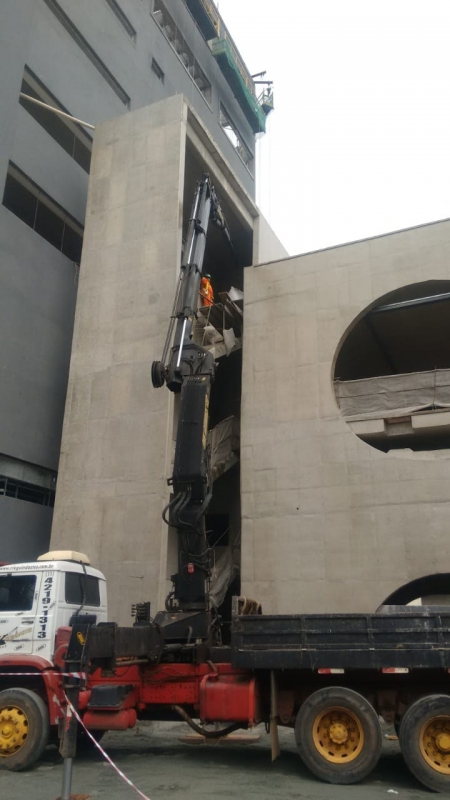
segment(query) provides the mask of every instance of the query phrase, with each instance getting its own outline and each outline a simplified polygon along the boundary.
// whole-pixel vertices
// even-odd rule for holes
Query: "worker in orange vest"
[[[201,279],[200,292],[201,300],[203,306],[212,306],[214,303],[214,293],[211,282],[211,277],[209,274],[205,274]]]

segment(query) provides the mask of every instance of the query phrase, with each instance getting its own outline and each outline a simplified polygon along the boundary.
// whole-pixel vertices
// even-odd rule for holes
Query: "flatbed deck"
[[[231,658],[233,667],[248,669],[307,669],[311,670],[331,668],[352,669],[375,669],[398,668],[423,669],[450,668],[450,608],[409,607],[391,611],[389,606],[385,613],[365,614],[273,615],[238,616],[234,618],[232,629]]]

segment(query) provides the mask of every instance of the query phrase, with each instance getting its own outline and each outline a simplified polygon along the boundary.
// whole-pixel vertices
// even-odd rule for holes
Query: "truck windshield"
[[[36,575],[14,575],[8,574],[0,576],[0,612],[21,611],[28,611],[32,609],[36,582]]]

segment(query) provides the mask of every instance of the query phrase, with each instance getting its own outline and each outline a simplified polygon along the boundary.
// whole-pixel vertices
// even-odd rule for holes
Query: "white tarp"
[[[239,461],[240,439],[240,432],[239,421],[234,415],[223,420],[208,433],[210,452],[212,481],[214,481]],[[230,528],[229,535],[229,545],[223,548],[218,546],[213,553],[217,557],[212,567],[210,598],[216,607],[220,606],[224,599],[228,588],[240,570],[240,530]]]
[[[223,420],[208,433],[208,438],[210,446],[211,469],[212,479],[214,482],[218,478],[239,460],[240,438],[240,433],[239,422],[233,415]]]
[[[240,535],[237,541],[232,545],[226,548],[218,558],[216,562],[212,565],[211,578],[210,599],[215,607],[219,607],[222,603],[229,587],[234,579],[240,572],[239,564],[240,560]]]
[[[344,417],[365,418],[374,418],[399,416],[430,408],[450,408],[450,369],[440,369],[423,372],[408,373],[396,375],[381,376],[351,381],[335,381],[334,386],[338,404]]]

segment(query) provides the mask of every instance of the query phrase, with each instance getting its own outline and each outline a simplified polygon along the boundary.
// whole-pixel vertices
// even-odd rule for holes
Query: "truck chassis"
[[[222,736],[238,728],[249,728],[263,722],[271,733],[273,758],[278,754],[277,725],[293,728],[301,760],[318,778],[332,783],[351,784],[366,778],[378,762],[382,744],[379,717],[396,726],[405,763],[424,785],[441,793],[450,791],[450,611],[443,609],[396,609],[394,613],[333,615],[233,616],[231,647],[206,647],[204,643],[164,643],[162,631],[152,621],[124,629],[112,624],[91,625],[81,615],[71,628],[59,629],[55,664],[29,662],[30,675],[24,676],[24,656],[2,656],[0,663],[0,768],[23,769],[37,759],[48,740],[50,726],[63,719],[67,694],[75,685],[78,711],[86,727],[95,732],[130,729],[139,720],[184,720],[207,738]],[[28,734],[17,750],[11,749],[11,734],[19,736],[25,727],[17,712],[25,698]],[[208,730],[208,723],[220,723],[219,730]]]

